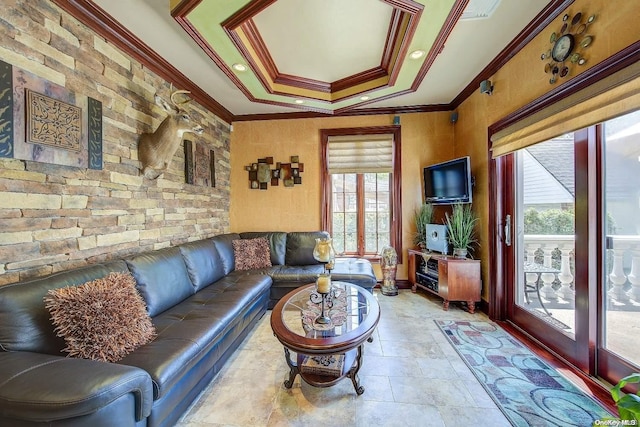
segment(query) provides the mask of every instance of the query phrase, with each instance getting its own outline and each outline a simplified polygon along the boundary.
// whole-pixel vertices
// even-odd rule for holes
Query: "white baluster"
[[[565,245],[560,247],[561,255],[561,262],[560,273],[558,274],[558,278],[561,283],[561,287],[558,291],[558,295],[565,300],[575,300],[575,290],[571,288],[574,277],[571,273],[570,262],[571,251],[573,250],[573,246]]]
[[[625,292],[623,287],[626,282],[627,278],[623,270],[623,263],[624,249],[612,249],[613,255],[613,264],[611,273],[609,274],[609,278],[612,285],[611,289],[607,292],[608,296],[618,302],[627,302],[629,298]]]
[[[630,290],[627,293],[628,296],[637,302],[640,302],[640,249],[635,249],[637,250],[632,251],[632,265],[630,273],[628,279],[632,286]]]
[[[530,244],[526,244],[526,262],[533,264],[535,261],[535,253],[537,249],[541,247],[541,245],[536,243],[528,243]]]
[[[541,296],[548,300],[557,299],[558,297],[555,290],[553,289],[552,284],[555,279],[555,273],[541,273],[541,279],[544,284],[541,288],[540,291]],[[552,267],[552,252],[558,246],[555,244],[547,244],[543,246],[544,260],[544,267]]]

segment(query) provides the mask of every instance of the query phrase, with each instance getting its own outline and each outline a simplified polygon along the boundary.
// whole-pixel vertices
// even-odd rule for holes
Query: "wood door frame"
[[[587,271],[576,273],[576,282],[582,282],[587,288],[584,301],[577,301],[576,305],[596,306],[599,310],[576,322],[576,326],[585,321],[581,330],[576,329],[576,341],[581,343],[568,350],[577,357],[572,364],[590,375],[600,372],[616,379],[637,369],[630,365],[602,347],[602,322],[604,297],[601,287],[604,276],[602,237],[605,233],[602,229],[602,190],[595,184],[601,182],[602,166],[597,163],[602,159],[600,137],[596,128],[592,128],[593,135],[587,137],[584,150],[576,154],[579,162],[588,165],[589,173],[584,170],[576,170],[576,177],[586,189],[588,203],[576,200],[576,216],[586,215],[586,221],[576,224],[576,235],[579,231],[587,241],[585,245],[575,244],[578,255],[596,261],[585,267]],[[553,104],[559,100],[595,83],[640,60],[640,42],[636,42],[540,97],[489,126],[487,140],[489,163],[489,233],[491,237],[489,274],[491,286],[489,292],[489,315],[492,320],[503,321],[512,316],[508,311],[510,298],[507,283],[515,278],[513,259],[510,264],[506,258],[507,250],[503,244],[503,219],[506,213],[513,211],[513,206],[504,200],[508,189],[505,183],[513,177],[513,161],[505,160],[508,156],[496,159],[491,158],[491,135]],[[567,349],[560,346],[551,333],[549,349],[560,359]],[[533,325],[533,336],[542,333]],[[578,213],[580,202],[583,213]],[[581,251],[588,251],[583,255],[579,255]]]
[[[488,127],[487,134],[487,140],[489,167],[489,236],[493,236],[489,249],[491,262],[489,268],[490,281],[493,285],[489,293],[489,317],[495,320],[504,320],[506,313],[506,290],[504,286],[505,274],[501,261],[503,254],[503,234],[502,230],[504,213],[501,206],[497,203],[504,194],[504,180],[497,179],[507,173],[512,173],[512,165],[506,166],[501,159],[493,159],[491,153],[491,137],[499,131],[554,104],[559,100],[571,95],[603,79],[640,60],[640,40],[590,68],[574,78],[569,80],[499,120]]]

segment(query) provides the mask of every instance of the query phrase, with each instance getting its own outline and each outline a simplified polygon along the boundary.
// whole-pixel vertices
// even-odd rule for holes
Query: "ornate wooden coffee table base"
[[[365,390],[363,386],[359,384],[358,373],[362,364],[362,345],[345,354],[345,361],[343,371],[341,375],[336,377],[306,373],[302,372],[299,367],[302,363],[305,356],[298,353],[297,361],[293,362],[289,349],[285,347],[284,349],[286,361],[290,369],[288,379],[284,381],[284,385],[287,389],[291,388],[297,375],[299,375],[304,381],[313,386],[318,387],[330,387],[346,377],[351,379],[355,390],[358,395],[363,394]]]
[[[288,294],[277,303],[272,312],[271,323],[274,334],[284,347],[285,359],[289,369],[288,379],[284,380],[284,386],[289,389],[293,386],[296,376],[300,375],[301,379],[312,386],[321,387],[330,387],[345,378],[350,379],[358,396],[366,391],[359,381],[358,373],[362,367],[364,341],[372,342],[372,335],[379,320],[380,314],[379,305],[371,293],[355,285],[343,282],[333,282],[337,290],[345,296],[342,311],[328,312],[329,317],[335,315],[330,326],[314,324],[313,318],[304,317],[309,315],[309,304],[311,292],[315,292],[315,285],[311,284],[293,291]],[[344,355],[341,373],[334,375],[312,373],[307,369],[301,369],[306,358],[316,356],[338,356]],[[291,353],[296,352],[295,361]]]

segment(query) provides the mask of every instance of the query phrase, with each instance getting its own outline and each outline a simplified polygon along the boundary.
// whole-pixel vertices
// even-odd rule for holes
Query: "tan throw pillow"
[[[50,290],[44,298],[46,308],[49,310],[57,335],[63,338],[67,346],[63,349],[72,357],[113,362],[118,361],[138,347],[151,341],[155,336],[155,329],[147,312],[145,302],[137,291],[135,279],[130,273],[111,273],[106,277],[85,283],[81,285]]]
[[[267,239],[263,237],[259,238],[251,239],[237,239],[232,241],[235,260],[235,270],[247,270],[267,267],[271,267],[270,247]]]

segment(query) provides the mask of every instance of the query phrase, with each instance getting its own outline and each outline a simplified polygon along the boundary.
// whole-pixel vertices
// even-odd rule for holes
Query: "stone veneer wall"
[[[62,86],[81,95],[88,95],[103,102],[103,170],[99,171],[11,159],[0,159],[0,285],[116,258],[213,236],[229,230],[229,180],[230,174],[229,125],[195,103],[190,104],[192,117],[206,129],[203,136],[191,138],[205,143],[216,152],[216,188],[198,187],[185,184],[183,147],[178,149],[167,172],[155,181],[141,177],[137,155],[137,142],[140,133],[154,131],[166,114],[154,102],[154,94],[168,98],[169,84],[46,0],[14,0],[3,3],[3,12],[0,18],[0,59]]]

